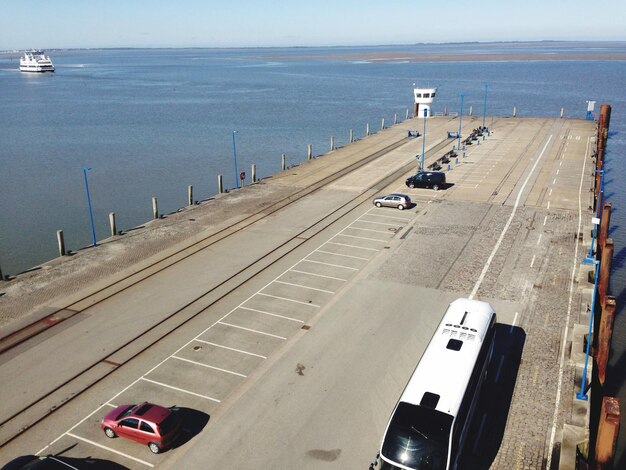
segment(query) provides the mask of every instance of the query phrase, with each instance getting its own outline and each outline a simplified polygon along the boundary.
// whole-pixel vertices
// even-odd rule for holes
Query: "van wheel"
[[[382,204],[380,202],[377,202],[375,203],[376,207],[380,207],[378,208],[382,207]]]
[[[436,191],[440,190],[439,189],[439,185],[435,184],[434,186],[433,184],[433,189]]]
[[[152,453],[156,454],[160,453],[161,450],[157,444],[153,442],[148,443],[148,445],[149,448]]]
[[[415,188],[415,184],[413,183],[411,183],[407,186],[409,186],[409,188],[413,189]]]
[[[114,438],[116,437],[116,433],[110,428],[109,427],[105,427],[104,430],[105,435],[110,438]]]
[[[398,205],[398,209],[400,210],[404,210],[404,206],[402,205]]]

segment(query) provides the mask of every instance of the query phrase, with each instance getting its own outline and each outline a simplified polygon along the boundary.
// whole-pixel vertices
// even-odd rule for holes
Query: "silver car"
[[[386,196],[378,196],[373,200],[373,204],[379,207],[395,207],[400,210],[403,210],[410,207],[412,205],[409,195],[394,193]]]

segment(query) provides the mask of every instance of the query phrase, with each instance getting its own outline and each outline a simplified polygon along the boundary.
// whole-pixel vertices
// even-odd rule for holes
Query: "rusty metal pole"
[[[614,397],[603,397],[601,410],[595,447],[595,461],[592,467],[597,470],[608,470],[612,468],[613,461],[620,424],[621,417],[619,400]]]
[[[610,202],[604,202],[601,215],[601,221],[597,245],[598,250],[601,255],[603,248],[608,236],[610,221],[612,205]]]
[[[601,385],[605,384],[606,371],[611,345],[616,304],[616,299],[612,296],[608,296],[602,309],[599,331],[598,338],[598,343],[596,353],[596,362],[598,370],[598,378]]]
[[[602,161],[599,161],[599,168],[598,165],[595,173],[594,188],[594,204],[593,208],[595,212],[601,202],[599,199],[601,190],[603,163]]]
[[[614,243],[612,238],[608,238],[603,249],[599,268],[598,287],[598,291],[600,306],[604,306],[608,292],[609,281],[612,261],[614,250]]]

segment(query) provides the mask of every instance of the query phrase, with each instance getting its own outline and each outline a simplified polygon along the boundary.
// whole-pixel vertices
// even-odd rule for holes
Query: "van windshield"
[[[382,446],[381,453],[386,459],[410,468],[418,470],[446,470],[449,439],[453,420],[452,416],[442,412],[421,406],[400,402],[392,418]]]

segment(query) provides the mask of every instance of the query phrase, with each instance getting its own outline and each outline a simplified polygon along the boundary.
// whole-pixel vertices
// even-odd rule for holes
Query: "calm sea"
[[[87,166],[97,236],[104,239],[108,232],[108,212],[115,211],[120,230],[139,225],[151,218],[151,198],[157,196],[161,213],[173,212],[186,204],[187,186],[193,184],[195,200],[209,197],[217,192],[217,174],[223,174],[225,187],[235,187],[232,130],[237,130],[236,147],[239,170],[249,173],[251,164],[256,164],[260,178],[280,170],[280,154],[286,153],[288,166],[305,160],[309,142],[317,155],[328,151],[332,134],[336,145],[346,144],[352,128],[356,137],[364,136],[366,124],[377,130],[383,118],[388,125],[412,108],[412,84],[439,87],[433,111],[459,111],[461,92],[465,95],[465,112],[472,106],[475,114],[483,113],[484,83],[488,83],[487,115],[510,115],[514,105],[519,116],[558,116],[562,106],[567,117],[585,117],[587,99],[612,105],[611,131],[607,154],[606,195],[613,204],[611,235],[616,243],[611,292],[618,297],[618,312],[608,392],[620,395],[625,404],[626,324],[625,306],[626,252],[626,192],[622,183],[626,175],[626,61],[599,60],[418,63],[323,58],[329,54],[355,54],[373,52],[445,52],[482,53],[510,51],[583,54],[626,51],[626,43],[591,44],[511,43],[344,48],[116,50],[50,51],[57,73],[40,75],[18,72],[19,54],[0,54],[0,266],[4,274],[15,274],[56,256],[56,230],[63,228],[68,249],[76,249],[92,243],[82,167]],[[622,433],[618,461],[626,466],[626,433]]]

